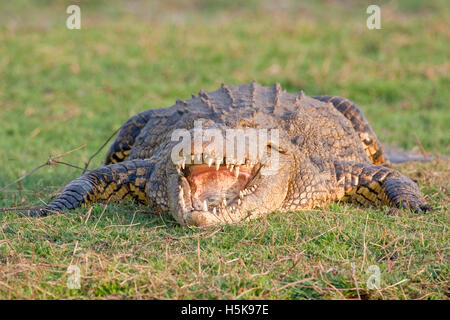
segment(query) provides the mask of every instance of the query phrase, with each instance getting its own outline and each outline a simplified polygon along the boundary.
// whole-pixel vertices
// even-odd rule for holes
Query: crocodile
[[[288,93],[278,82],[271,86],[264,86],[254,82],[238,85],[221,85],[220,89],[212,92],[201,91],[188,100],[178,100],[169,108],[150,109],[133,116],[123,124],[107,153],[104,165],[88,172],[68,184],[54,201],[40,208],[21,212],[29,216],[43,216],[98,202],[108,202],[134,199],[151,207],[157,212],[171,213],[179,224],[200,227],[234,223],[263,216],[273,212],[298,211],[325,207],[334,201],[347,201],[363,205],[385,205],[422,213],[430,209],[416,183],[392,168],[380,142],[358,106],[346,98],[335,96],[307,96],[304,92]],[[254,151],[241,154],[222,152],[226,148],[212,141],[217,138],[205,139],[205,132],[214,132],[229,142],[228,133],[234,133],[231,140],[244,137],[243,147]],[[254,132],[264,132],[269,137],[253,142]],[[187,139],[180,149],[181,138]],[[258,149],[251,148],[258,143]]]

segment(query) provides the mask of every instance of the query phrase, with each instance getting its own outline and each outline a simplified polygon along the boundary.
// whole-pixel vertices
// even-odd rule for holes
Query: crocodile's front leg
[[[344,200],[354,201],[361,204],[383,204],[411,210],[415,212],[427,211],[431,208],[425,204],[423,196],[417,185],[411,180],[401,174],[397,171],[383,166],[379,166],[366,163],[361,163],[334,161],[337,182],[336,195],[337,200]]]
[[[118,201],[129,198],[133,198],[145,203],[149,201],[148,196],[149,180],[151,175],[154,170],[154,163],[149,159],[145,160],[132,160],[105,166],[95,169],[70,182],[63,190],[59,197],[49,204],[41,208],[22,212],[22,214],[32,216],[44,216],[53,213],[76,208],[84,204],[99,202],[103,202]]]

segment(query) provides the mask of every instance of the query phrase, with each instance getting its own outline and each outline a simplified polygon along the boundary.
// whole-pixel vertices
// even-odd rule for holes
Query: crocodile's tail
[[[21,212],[22,215],[33,216],[42,216],[66,210],[74,209],[84,204],[99,202],[106,202],[119,201],[124,199],[133,198],[143,202],[147,202],[146,187],[148,179],[152,171],[153,165],[147,160],[141,160],[137,159],[109,165],[98,168],[91,171],[72,181],[64,188],[59,197],[49,204],[41,208]]]

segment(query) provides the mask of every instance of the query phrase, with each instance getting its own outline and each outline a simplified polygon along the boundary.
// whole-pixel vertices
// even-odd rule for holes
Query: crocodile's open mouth
[[[240,162],[236,161],[232,161],[211,159],[205,159],[199,164],[181,164],[180,170],[187,182],[183,187],[190,190],[184,190],[184,195],[191,198],[186,200],[192,205],[192,210],[201,211],[206,211],[215,213],[228,206],[240,205],[245,196],[249,194],[256,189],[256,185],[252,185],[253,178],[257,175],[260,168],[260,164],[247,159]]]

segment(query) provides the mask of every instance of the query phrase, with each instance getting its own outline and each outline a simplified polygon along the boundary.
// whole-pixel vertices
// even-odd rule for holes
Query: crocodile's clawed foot
[[[432,208],[426,204],[420,191],[417,185],[412,181],[408,178],[403,176],[398,176],[387,179],[388,180],[384,182],[383,186],[387,197],[393,206],[403,209],[408,209],[416,213],[420,213],[428,211]]]
[[[17,213],[21,216],[36,217],[43,217],[48,215],[52,213],[52,211],[47,209],[41,208],[39,209],[32,209],[24,211]]]
[[[406,209],[410,210],[415,213],[424,213],[432,210],[433,208],[429,205],[427,205],[423,203],[420,201],[406,201],[404,200],[400,202],[397,205],[399,208]]]

